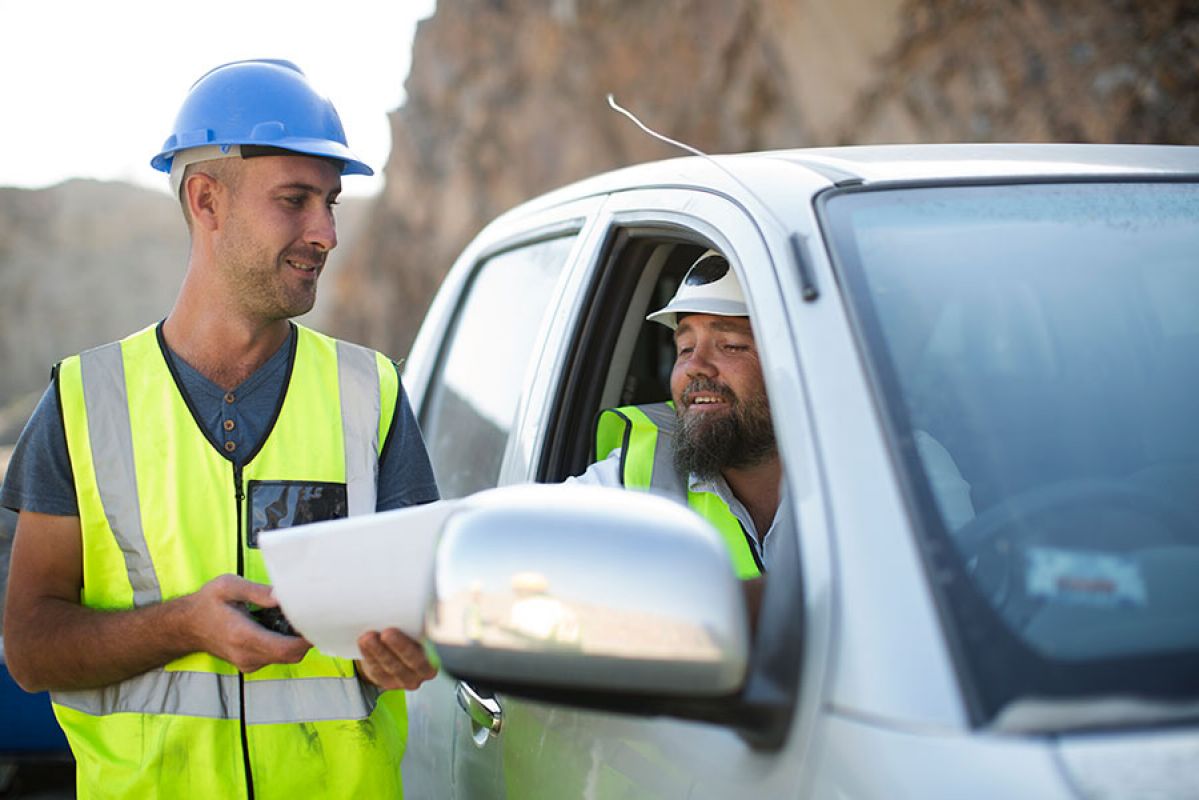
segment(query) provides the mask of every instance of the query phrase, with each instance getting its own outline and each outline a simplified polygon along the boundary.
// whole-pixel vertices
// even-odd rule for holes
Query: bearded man
[[[670,376],[672,402],[608,409],[601,413],[596,434],[598,462],[575,480],[581,483],[650,491],[682,501],[714,525],[724,539],[739,578],[752,579],[766,573],[766,549],[779,507],[782,475],[758,351],[741,288],[725,257],[709,249],[690,267],[672,301],[646,318],[673,329],[677,356]]]

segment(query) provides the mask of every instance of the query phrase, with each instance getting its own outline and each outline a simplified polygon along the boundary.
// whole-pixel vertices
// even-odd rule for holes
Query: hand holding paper
[[[421,639],[424,609],[430,593],[433,563],[438,537],[445,520],[458,507],[458,501],[443,502],[264,533],[260,544],[279,604],[295,629],[323,653],[344,658],[363,659],[358,637],[367,632],[397,628],[413,640]]]
[[[437,671],[430,663],[420,642],[409,637],[396,628],[388,628],[381,631],[372,631],[362,634],[358,639],[358,646],[363,655],[360,665],[361,674],[370,682],[379,688],[413,690],[436,675]]]

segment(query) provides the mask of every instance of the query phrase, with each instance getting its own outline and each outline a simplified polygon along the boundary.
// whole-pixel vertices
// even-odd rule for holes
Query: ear
[[[215,230],[218,226],[218,208],[223,199],[225,187],[213,177],[205,173],[197,171],[188,176],[184,188],[184,192],[190,216],[195,224],[209,230]]]

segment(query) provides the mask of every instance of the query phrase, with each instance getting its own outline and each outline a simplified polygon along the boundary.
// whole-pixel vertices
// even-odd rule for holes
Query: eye
[[[287,205],[293,208],[302,208],[305,202],[305,195],[286,195],[282,197],[282,201]]]

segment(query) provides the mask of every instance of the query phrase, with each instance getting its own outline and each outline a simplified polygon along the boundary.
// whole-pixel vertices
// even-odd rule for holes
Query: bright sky
[[[416,22],[434,12],[435,0],[248,0],[233,4],[182,4],[132,0],[0,0],[0,28],[5,34],[0,53],[0,143],[0,186],[45,187],[73,177],[121,180],[168,191],[166,176],[148,165],[169,134],[174,117],[191,84],[213,66],[244,58],[280,58],[294,61],[337,107],[352,151],[376,170],[375,177],[346,176],[343,189],[347,195],[374,194],[382,188],[381,172],[391,146],[387,112],[402,105]]]

